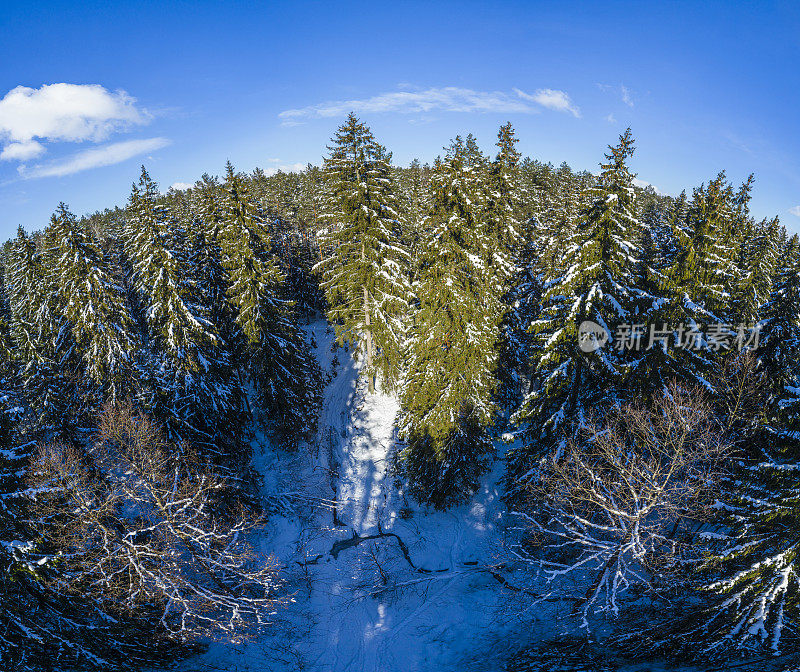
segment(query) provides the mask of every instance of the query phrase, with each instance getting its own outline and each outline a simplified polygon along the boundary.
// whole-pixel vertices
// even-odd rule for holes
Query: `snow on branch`
[[[60,443],[41,446],[33,464],[33,480],[40,485],[49,484],[51,496],[38,498],[35,505],[41,534],[58,552],[59,572],[50,579],[60,589],[93,598],[103,610],[116,618],[128,612],[147,613],[164,637],[182,642],[211,637],[237,641],[267,622],[281,600],[275,596],[279,583],[276,560],[258,554],[247,539],[261,524],[257,516],[232,496],[230,488],[186,448],[180,451],[166,442],[150,419],[134,412],[129,404],[105,406],[94,445],[84,452]]]
[[[649,408],[642,405],[627,405],[612,413],[602,425],[589,423],[560,459],[548,461],[537,484],[531,486],[529,514],[522,515],[531,534],[521,556],[537,566],[548,583],[572,577],[581,588],[574,602],[573,615],[581,618],[581,627],[588,628],[590,615],[598,613],[618,616],[624,594],[632,585],[655,593],[687,551],[676,535],[688,511],[700,516],[728,449],[700,390],[685,390],[673,384],[668,393]]]

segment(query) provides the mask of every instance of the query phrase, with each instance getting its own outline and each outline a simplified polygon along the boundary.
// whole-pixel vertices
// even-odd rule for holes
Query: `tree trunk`
[[[248,392],[245,386],[245,382],[240,368],[237,372],[239,384],[240,389],[244,390],[244,399],[247,410],[247,414],[249,418],[252,418],[252,412],[248,396]]]
[[[364,331],[366,358],[366,363],[368,379],[368,389],[370,394],[374,394],[375,390],[375,386],[374,375],[372,370],[373,362],[373,342],[371,328],[369,305],[369,293],[366,284],[363,288]],[[358,149],[353,146],[356,183],[357,188],[360,189],[360,177]],[[366,262],[365,243],[362,238],[361,254],[362,270]]]
[[[620,542],[615,552],[609,558],[601,570],[595,577],[592,583],[585,592],[584,596],[576,601],[573,606],[571,613],[572,617],[578,615],[582,607],[592,600],[593,596],[600,586],[614,564],[618,562],[624,546],[630,541],[633,535],[633,529],[631,529]]]
[[[363,292],[364,328],[365,347],[366,353],[366,365],[367,369],[369,393],[373,394],[375,390],[374,375],[372,370],[373,362],[373,341],[372,337],[369,304],[369,295],[367,287],[364,285]],[[362,241],[362,246],[361,255],[363,264],[366,260],[364,243]]]

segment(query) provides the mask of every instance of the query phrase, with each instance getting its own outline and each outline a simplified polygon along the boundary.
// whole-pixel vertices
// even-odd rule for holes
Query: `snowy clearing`
[[[203,655],[187,660],[180,669],[192,670],[344,672],[358,670],[379,672],[445,670],[500,670],[514,645],[561,634],[560,622],[567,620],[568,606],[553,603],[530,608],[502,583],[515,584],[503,545],[503,531],[510,522],[500,498],[501,458],[484,478],[480,490],[469,504],[443,512],[421,509],[398,489],[390,472],[398,400],[385,394],[368,395],[355,363],[344,349],[337,350],[341,363],[326,392],[317,445],[289,453],[274,449],[262,435],[253,441],[255,467],[263,477],[263,499],[272,513],[261,546],[264,554],[275,554],[283,565],[287,589],[295,600],[276,614],[274,625],[256,640],[238,646],[215,644]],[[326,372],[332,370],[332,336],[323,320],[308,326],[318,345],[317,355]],[[631,670],[657,669],[632,665]]]

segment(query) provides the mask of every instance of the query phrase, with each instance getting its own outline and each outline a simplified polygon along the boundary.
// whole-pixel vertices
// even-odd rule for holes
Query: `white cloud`
[[[580,111],[572,102],[568,94],[564,91],[551,89],[539,89],[532,95],[526,93],[518,89],[514,89],[514,92],[523,99],[532,101],[546,108],[557,111],[569,113],[576,117],[580,117]]]
[[[22,166],[18,169],[22,177],[26,179],[68,175],[99,167],[113,165],[129,159],[135,156],[160,149],[170,144],[169,139],[157,137],[148,139],[134,140],[112,143],[104,146],[93,148],[76,153],[70,157],[53,163],[36,165],[29,169]]]
[[[114,131],[136,124],[146,123],[150,115],[134,106],[135,100],[124,91],[110,92],[100,85],[82,85],[59,83],[43,86],[38,89],[19,86],[8,92],[0,102],[0,134],[15,142],[25,142],[37,138],[50,140],[77,141],[87,140],[100,141],[106,138]]]
[[[618,92],[623,103],[629,107],[634,108],[634,103],[633,96],[631,90],[623,84],[617,85],[619,86],[599,83],[597,85],[599,89],[605,92]]]
[[[109,138],[113,133],[147,123],[152,116],[145,110],[137,107],[135,99],[122,90],[111,92],[99,85],[85,85],[62,83],[55,83],[37,88],[19,86],[9,91],[0,101],[0,143],[5,144],[0,159],[28,160],[42,154],[46,150],[41,141],[80,142],[84,141],[99,142]]]
[[[638,187],[643,188],[652,187],[657,194],[662,194],[661,190],[653,184],[641,179],[637,178],[633,178],[633,184]]]
[[[617,121],[613,113],[611,113],[606,117],[606,121],[613,124],[617,122]]]
[[[184,191],[189,189],[193,187],[194,185],[187,183],[178,181],[174,183],[170,186],[170,189],[178,191]]]
[[[630,107],[634,107],[633,101],[631,97],[630,91],[625,85],[620,85],[620,90],[623,103]]]
[[[800,217],[800,205],[798,205],[790,208],[789,208],[788,212],[793,215],[799,217]]]
[[[35,158],[45,152],[45,148],[38,142],[33,140],[22,142],[14,142],[6,145],[0,153],[0,160],[14,160],[23,161]]]
[[[388,92],[364,99],[330,101],[301,108],[285,110],[279,114],[284,126],[298,125],[302,119],[340,117],[351,111],[362,113],[393,112],[407,114],[427,113],[433,111],[494,113],[518,113],[527,114],[539,112],[541,107],[570,113],[577,117],[581,115],[565,92],[551,89],[541,89],[532,95],[513,88],[513,94],[500,91],[487,92],[458,87],[433,87],[424,90]]]
[[[268,176],[273,175],[279,172],[300,172],[306,168],[306,164],[300,163],[282,164],[275,166],[271,166],[263,171]],[[269,159],[270,162],[280,161],[280,159]]]

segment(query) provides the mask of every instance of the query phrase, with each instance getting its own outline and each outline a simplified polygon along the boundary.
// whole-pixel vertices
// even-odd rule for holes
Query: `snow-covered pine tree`
[[[189,267],[195,283],[197,294],[203,298],[203,304],[207,306],[209,319],[215,326],[218,335],[231,363],[239,361],[241,357],[237,350],[241,343],[239,328],[236,322],[236,312],[227,297],[229,282],[228,273],[223,264],[222,241],[224,210],[223,200],[224,192],[217,178],[204,174],[193,190],[193,222],[191,228]]]
[[[628,372],[625,356],[610,345],[619,325],[635,321],[635,311],[641,299],[641,291],[635,287],[640,235],[638,222],[634,214],[634,190],[627,162],[634,149],[632,134],[627,130],[616,146],[610,148],[595,187],[590,190],[592,204],[584,209],[566,244],[564,258],[570,264],[559,277],[545,280],[541,314],[531,325],[535,338],[533,353],[534,371],[540,385],[528,395],[515,417],[526,438],[526,446],[512,455],[513,471],[525,474],[530,456],[560,444],[563,437],[590,414],[595,414],[614,403]],[[606,334],[609,344],[586,353],[580,348],[578,328],[583,321],[592,321]]]
[[[578,199],[572,188],[572,172],[564,163],[557,174],[551,165],[526,158],[520,163],[521,195],[523,199],[523,210],[528,212],[527,221],[523,222],[524,233],[518,261],[518,272],[508,296],[509,309],[504,330],[505,346],[501,354],[500,376],[507,403],[516,407],[529,392],[534,383],[532,373],[532,353],[535,338],[528,329],[540,311],[544,284],[558,277],[564,261],[563,252],[569,232],[573,231],[576,223]],[[569,207],[562,197],[568,191],[574,196]]]
[[[25,521],[23,476],[30,446],[20,441],[16,427],[24,412],[19,394],[22,387],[20,360],[11,356],[16,343],[11,337],[8,323],[0,325],[0,626],[4,634],[0,638],[0,663],[6,669],[22,669],[29,661],[29,651],[36,638],[30,636],[32,623],[27,614],[29,603],[26,589],[31,577],[26,561],[26,554],[33,549],[32,534]],[[25,233],[20,229],[20,238]],[[0,298],[5,303],[6,295]]]
[[[667,279],[665,274],[668,263],[665,259],[665,250],[658,226],[654,227],[652,219],[648,218],[648,223],[643,222],[640,259],[636,271],[636,285],[641,294],[632,322],[638,325],[641,332],[638,348],[633,352],[629,362],[632,373],[626,380],[624,394],[629,400],[650,399],[663,395],[669,383],[676,378],[675,345],[671,340],[672,332],[668,327],[672,325],[673,305],[668,299]],[[669,340],[662,338],[664,333],[668,334]]]
[[[100,393],[100,402],[131,394],[132,357],[135,346],[132,320],[129,316],[123,293],[116,279],[112,276],[99,246],[83,228],[65,205],[60,203],[53,221],[53,237],[57,246],[56,253],[58,285],[65,317],[69,324],[77,347],[84,360],[84,370]]]
[[[663,394],[670,382],[678,380],[690,385],[708,385],[701,374],[709,370],[712,361],[707,357],[707,346],[704,340],[690,335],[702,333],[703,318],[676,278],[683,273],[679,256],[685,254],[686,245],[692,238],[685,192],[673,199],[663,214],[657,204],[651,202],[656,209],[644,209],[643,232],[641,258],[637,270],[637,285],[642,293],[635,321],[643,326],[640,349],[634,354],[632,364],[635,374],[627,379],[625,393],[631,399],[653,399]]]
[[[70,326],[64,316],[64,308],[59,299],[58,279],[55,275],[55,263],[47,249],[48,239],[40,235],[38,246],[21,227],[12,248],[7,284],[10,313],[10,331],[14,346],[14,355],[21,368],[25,399],[31,410],[35,427],[48,437],[53,433],[67,439],[73,438],[83,412],[83,405],[80,393],[80,360],[76,353]]]
[[[401,241],[403,245],[409,252],[410,260],[408,266],[411,283],[415,282],[424,239],[424,223],[431,206],[430,182],[430,169],[427,164],[423,167],[418,159],[414,159],[408,169],[397,169],[397,185],[399,205],[399,216],[401,224]]]
[[[492,302],[498,295],[489,284],[491,276],[485,253],[485,172],[472,147],[457,137],[444,158],[437,159],[432,175],[433,210],[425,227],[428,231],[417,290],[419,308],[415,316],[408,354],[408,371],[402,394],[402,412],[399,424],[406,446],[400,456],[402,470],[409,478],[412,494],[421,501],[442,508],[468,498],[477,486],[479,477],[487,468],[493,445],[486,431],[496,413],[492,396],[497,385],[495,370],[497,366],[501,311]]]
[[[678,256],[683,249],[678,240],[686,240],[688,233],[688,212],[689,204],[685,189],[676,198],[671,200],[667,214],[662,237],[658,244],[661,260],[659,268],[665,272],[674,266]]]
[[[677,204],[682,199],[685,206],[685,193],[676,199],[671,197],[659,194],[649,185],[645,190],[639,192],[638,200],[639,212],[638,216],[642,225],[643,235],[647,242],[643,241],[642,246],[646,244],[651,247],[650,258],[648,267],[659,275],[674,262],[675,247],[672,220],[677,208],[682,207]],[[663,278],[657,284],[663,284]]]
[[[750,217],[740,223],[751,223],[753,225],[741,228],[748,231],[748,237],[742,237],[739,243],[739,252],[737,261],[739,281],[734,289],[731,310],[734,322],[752,324],[757,320],[759,310],[769,297],[772,280],[778,261],[780,234],[780,225],[777,217],[770,220],[764,220],[756,224],[751,222]]]
[[[379,375],[388,387],[392,387],[401,375],[405,323],[404,318],[408,310],[409,290],[406,270],[410,261],[408,252],[401,243],[398,216],[390,163],[391,155],[375,139],[369,128],[351,113],[335,135],[324,164],[331,197],[329,211],[324,215],[328,228],[322,232],[321,259],[316,268],[322,273],[323,285],[329,305],[328,317],[335,327],[339,341],[352,344],[356,352],[364,354],[370,393],[374,390],[374,376]]]
[[[800,365],[797,360],[800,356],[800,240],[796,233],[789,242],[787,246],[777,251],[778,265],[769,299],[759,309],[761,337],[757,354],[760,362],[766,373],[770,388],[770,405],[774,404],[775,399],[783,395],[787,385],[795,385],[795,376],[800,373]]]
[[[312,270],[319,260],[319,251],[317,241],[318,222],[326,201],[324,183],[324,174],[321,168],[309,164],[300,174],[292,174],[295,182],[293,208],[289,222],[291,226],[287,236],[287,247],[284,264],[286,271],[288,292],[295,304],[295,309],[298,315],[304,315],[309,321],[316,312],[324,313],[326,309],[324,293],[320,287],[319,275]]]
[[[158,188],[143,167],[138,185],[134,185],[128,208],[127,252],[133,263],[133,285],[143,308],[148,334],[147,387],[153,387],[142,401],[166,423],[170,439],[177,440],[199,433],[214,438],[231,408],[232,392],[227,380],[228,363],[214,326],[195,299],[190,273],[178,263],[178,258],[167,246],[167,213],[160,203]]]
[[[760,348],[754,352],[760,366],[760,374],[753,388],[754,410],[743,419],[748,429],[731,464],[731,473],[718,486],[716,509],[720,512],[719,530],[707,536],[708,545],[704,567],[708,581],[704,588],[712,597],[712,604],[696,617],[694,627],[682,636],[685,642],[700,642],[702,654],[712,657],[726,656],[731,649],[749,654],[761,650],[776,654],[787,650],[800,651],[796,628],[800,618],[800,352],[800,257],[796,235],[783,252],[773,288],[762,311]]]
[[[522,198],[522,188],[519,173],[520,154],[515,146],[518,141],[510,121],[499,129],[497,142],[498,152],[494,160],[489,167],[488,192],[486,206],[486,241],[489,254],[489,269],[498,284],[497,293],[501,302],[506,296],[511,288],[511,284],[518,271],[517,259],[522,241],[522,225],[520,221],[520,213]]]
[[[592,183],[587,183],[587,174],[574,173],[567,163],[562,163],[557,170],[553,170],[552,166],[539,164],[537,172],[537,183],[534,191],[533,214],[536,225],[532,235],[536,238],[535,269],[543,283],[550,282],[562,276],[572,263],[573,254],[568,251],[582,212],[591,205],[593,197],[591,189]]]
[[[45,586],[42,579],[46,573],[58,580],[59,566],[54,560],[56,549],[43,548],[41,538],[32,527],[39,522],[30,508],[38,489],[29,487],[30,462],[36,443],[33,438],[66,433],[54,422],[63,417],[53,412],[47,401],[36,399],[32,382],[31,361],[23,360],[18,349],[19,339],[29,337],[18,332],[12,337],[2,324],[0,328],[0,631],[0,667],[10,670],[48,670],[65,668],[74,669],[130,669],[131,662],[140,662],[142,651],[149,650],[148,660],[154,660],[153,653],[162,647],[152,642],[143,647],[145,629],[140,626],[135,644],[130,621],[123,626],[91,604]],[[15,246],[12,278],[24,277],[18,256],[26,257],[24,248],[34,244],[21,230]],[[44,412],[45,421],[53,425],[29,424],[26,415],[29,409],[34,413],[34,420]],[[58,387],[48,373],[43,379],[51,384],[41,388],[55,395]],[[35,356],[41,352],[41,343],[36,340],[25,350]],[[20,296],[12,294],[18,316],[24,308],[20,303]],[[28,248],[34,264],[38,262],[36,248]],[[28,334],[38,332],[34,315]],[[69,438],[74,438],[74,432],[66,432]]]
[[[318,275],[313,272],[313,268],[319,260],[318,250],[313,232],[305,223],[300,223],[288,234],[288,244],[284,264],[286,268],[286,284],[288,293],[295,305],[295,310],[298,316],[303,315],[308,321],[316,312],[323,312],[326,308],[324,294],[320,288]]]
[[[684,193],[673,203],[670,226],[672,233],[661,240],[650,270],[651,280],[643,286],[654,297],[641,307],[641,321],[649,331],[647,335],[647,348],[642,351],[636,365],[637,376],[630,388],[632,394],[654,395],[661,394],[671,380],[677,380],[711,389],[707,376],[713,366],[715,354],[724,352],[723,343],[732,344],[736,332],[730,323],[733,318],[731,297],[739,277],[735,261],[736,248],[735,235],[736,230],[734,192],[722,173],[708,184],[695,189],[691,201],[687,202]],[[719,332],[716,340],[707,338],[714,328]]]
[[[251,376],[259,398],[259,406],[265,415],[272,431],[284,441],[293,444],[300,438],[312,435],[316,430],[316,419],[321,398],[321,375],[308,343],[295,321],[292,303],[285,296],[283,286],[285,278],[269,250],[269,241],[265,239],[258,212],[248,196],[245,182],[228,162],[221,205],[220,233],[222,264],[228,275],[227,299],[234,309],[236,322],[245,342],[242,348],[244,360],[236,362],[240,368],[246,361],[250,366]]]
[[[314,313],[324,309],[324,297],[319,285],[319,278],[313,269],[318,260],[318,251],[316,241],[316,212],[325,191],[318,187],[319,193],[313,195],[308,187],[322,174],[319,168],[309,167],[316,177],[309,180],[304,174],[292,173],[280,173],[263,179],[274,188],[273,182],[278,182],[276,192],[279,202],[275,204],[259,200],[257,211],[262,220],[265,237],[271,241],[271,250],[286,277],[284,285],[286,294],[293,300],[295,313],[309,320]],[[305,197],[310,199],[309,203],[302,202]],[[254,185],[255,177],[247,184]]]
[[[523,218],[522,212],[524,196],[520,171],[520,154],[515,146],[518,141],[511,124],[507,123],[499,128],[497,141],[498,153],[489,168],[486,216],[487,266],[490,272],[490,281],[495,287],[496,296],[491,301],[499,310],[502,327],[501,353],[498,374],[500,382],[498,401],[507,408],[519,403],[527,367],[521,367],[520,355],[524,356],[521,346],[520,332],[528,326],[521,324],[520,298],[522,298],[519,286],[529,281],[522,265],[529,261],[525,254],[523,230],[529,229]]]
[[[724,322],[729,312],[731,294],[737,278],[735,266],[735,246],[733,216],[734,192],[723,171],[716,178],[694,190],[693,196],[688,206],[686,223],[676,231],[678,249],[675,263],[670,271],[670,280],[675,291],[681,298],[681,303],[688,319],[696,319],[697,323]]]
[[[36,329],[35,317],[39,306],[45,308],[43,291],[36,291],[42,281],[43,268],[41,266],[40,256],[35,243],[20,225],[17,233],[17,237],[12,243],[8,264],[6,268],[6,286],[8,293],[11,332],[18,358],[22,362],[32,362],[37,359],[37,348],[40,339]],[[32,296],[36,292],[37,297]]]
[[[326,182],[324,169],[309,163],[300,175],[299,192],[300,199],[297,216],[307,226],[315,239],[326,207],[327,200],[325,184]]]
[[[523,251],[523,255],[519,263],[519,270],[507,298],[508,307],[503,326],[503,340],[498,375],[501,385],[500,394],[501,402],[508,408],[515,409],[521,404],[523,399],[530,391],[532,382],[531,353],[533,342],[529,327],[539,313],[542,293],[542,277],[537,268],[538,257],[534,256],[533,244],[529,244]]]
[[[564,205],[560,197],[564,190],[559,187],[558,177],[552,165],[528,161],[528,172],[533,172],[533,186],[529,187],[532,198],[531,206],[533,223],[532,241],[527,242],[534,245],[529,261],[536,265],[530,268],[539,276],[551,278],[558,276],[556,269],[561,261],[561,250],[564,236],[560,235],[566,226],[571,229],[574,222],[560,205]],[[568,217],[559,217],[563,212]]]

